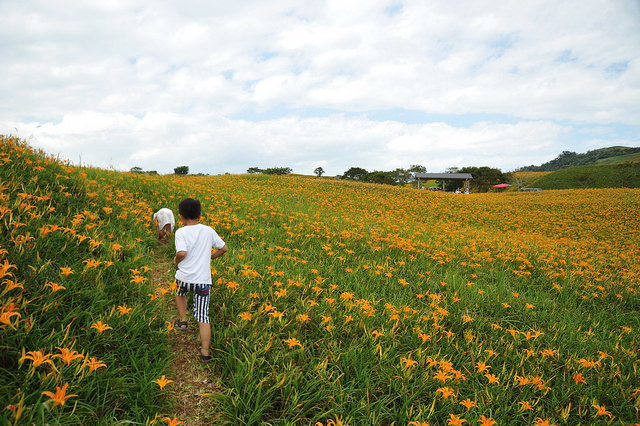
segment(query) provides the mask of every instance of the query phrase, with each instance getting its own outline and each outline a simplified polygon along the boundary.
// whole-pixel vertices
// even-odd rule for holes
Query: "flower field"
[[[164,320],[159,314],[161,305],[151,299],[157,290],[149,281],[149,251],[155,242],[149,232],[150,213],[147,203],[125,190],[106,187],[88,179],[85,171],[67,166],[15,139],[2,137],[0,141],[0,305],[0,424],[113,424],[122,420],[131,420],[142,424],[153,421],[155,414],[167,406],[165,396],[153,381],[168,369],[170,358]]]
[[[155,242],[149,225],[152,212],[163,206],[175,210],[182,197],[197,197],[203,202],[203,223],[213,226],[229,246],[229,254],[215,262],[211,305],[213,362],[210,374],[220,377],[225,391],[219,398],[218,411],[229,424],[394,424],[398,425],[587,424],[640,424],[639,337],[640,313],[640,190],[612,189],[461,195],[293,176],[154,176],[69,167],[8,138],[2,140],[0,270],[1,419],[18,423],[113,422],[126,419],[138,423],[172,423],[170,403],[172,373],[168,368],[167,327],[160,302],[171,305],[170,282],[152,283],[147,266]]]

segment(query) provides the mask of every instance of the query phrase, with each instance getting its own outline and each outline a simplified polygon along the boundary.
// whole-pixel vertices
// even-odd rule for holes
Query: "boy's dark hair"
[[[183,216],[186,219],[199,219],[201,216],[201,204],[199,200],[192,198],[186,198],[180,202],[178,207],[179,209],[179,214]]]

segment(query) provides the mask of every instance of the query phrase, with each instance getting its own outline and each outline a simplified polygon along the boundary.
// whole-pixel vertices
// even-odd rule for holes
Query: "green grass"
[[[151,381],[167,370],[169,357],[167,340],[162,338],[164,322],[157,314],[160,306],[146,295],[154,289],[148,284],[137,285],[130,282],[133,270],[145,266],[150,260],[148,254],[153,242],[146,227],[136,219],[142,218],[146,222],[147,211],[132,213],[135,198],[124,190],[98,186],[86,178],[82,171],[57,162],[17,140],[3,137],[0,141],[0,154],[4,164],[0,170],[0,195],[4,209],[0,218],[0,263],[6,267],[0,278],[0,308],[2,312],[14,312],[0,326],[0,424],[112,424],[122,419],[144,423],[166,407],[165,397],[158,392]],[[68,382],[67,394],[76,394],[63,405],[54,406],[43,392],[54,392]],[[37,368],[29,358],[29,351],[44,353],[49,360]],[[67,364],[60,358],[61,348],[77,352],[81,356]],[[92,372],[86,364],[92,357],[105,365]],[[100,333],[91,326],[99,320],[112,328]],[[130,306],[131,313],[119,315],[116,306]],[[115,190],[121,194],[120,205],[111,202]],[[73,272],[65,276],[61,268],[68,268]]]
[[[599,188],[618,188],[622,187],[631,188],[636,188],[640,187],[640,162],[624,162],[622,163],[597,165],[593,166],[583,166],[573,167],[556,171],[548,174],[538,179],[529,185],[529,187],[539,187],[545,189]]]
[[[630,154],[605,158],[597,161],[597,164],[614,164],[628,162],[636,162],[640,161],[640,153],[634,153]]]

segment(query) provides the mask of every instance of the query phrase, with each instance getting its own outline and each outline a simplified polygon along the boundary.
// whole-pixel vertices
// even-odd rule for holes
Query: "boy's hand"
[[[211,260],[215,259],[223,255],[227,252],[228,249],[226,243],[223,247],[215,251],[211,256]]]
[[[173,263],[176,265],[177,265],[186,257],[187,253],[186,251],[180,251],[176,253]]]

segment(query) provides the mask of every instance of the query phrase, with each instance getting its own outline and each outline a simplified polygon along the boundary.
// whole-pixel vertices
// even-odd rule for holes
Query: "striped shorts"
[[[210,323],[209,314],[210,292],[211,285],[207,284],[186,283],[176,279],[176,284],[178,285],[178,289],[176,295],[183,297],[188,295],[189,291],[193,291],[193,315],[198,322],[205,323]]]

